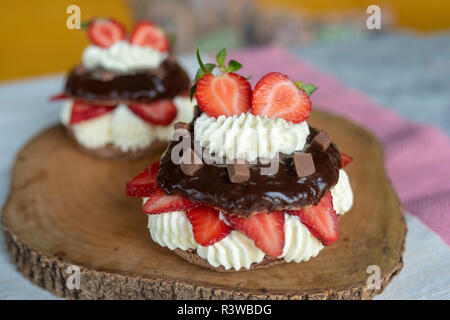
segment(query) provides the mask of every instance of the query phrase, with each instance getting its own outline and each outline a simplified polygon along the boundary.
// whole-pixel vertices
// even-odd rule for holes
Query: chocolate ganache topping
[[[328,191],[337,183],[339,176],[339,169],[342,167],[340,153],[334,142],[325,150],[310,142],[319,131],[311,126],[304,152],[311,153],[313,158],[316,170],[312,175],[298,178],[293,160],[293,155],[279,154],[279,170],[274,175],[261,175],[260,169],[270,165],[258,163],[250,165],[250,177],[247,181],[240,183],[232,183],[229,179],[226,164],[205,164],[192,175],[187,175],[182,172],[179,165],[175,164],[171,159],[171,151],[179,141],[171,141],[161,161],[158,176],[158,183],[167,194],[183,196],[193,201],[204,203],[231,214],[247,217],[256,212],[286,209],[294,209],[311,205],[316,205],[324,195]],[[190,126],[190,133],[193,138],[193,126],[194,120]]]
[[[97,101],[108,101],[123,102],[130,101],[149,102],[161,99],[171,99],[190,88],[190,81],[188,76],[184,70],[172,59],[166,59],[158,69],[136,71],[132,73],[115,73],[111,71],[100,68],[90,70],[80,65],[74,68],[68,76],[65,88],[65,93],[70,96],[76,97],[81,99]]]

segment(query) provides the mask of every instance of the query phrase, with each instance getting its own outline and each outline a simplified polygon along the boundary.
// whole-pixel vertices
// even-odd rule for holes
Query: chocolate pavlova
[[[191,121],[195,104],[189,100],[188,92],[190,85],[189,77],[173,57],[168,36],[162,29],[150,22],[145,21],[138,23],[128,38],[124,27],[113,19],[96,19],[89,22],[86,30],[91,43],[83,52],[82,61],[68,75],[63,93],[52,97],[52,100],[63,100],[61,120],[68,130],[69,134],[85,151],[98,156],[110,158],[136,158],[146,154],[155,149],[160,149],[166,146],[176,121]]]
[[[220,271],[233,271],[246,270],[280,263],[308,261],[311,257],[315,257],[324,246],[330,246],[339,239],[338,215],[349,211],[353,203],[353,195],[347,174],[342,168],[353,159],[340,152],[326,131],[310,127],[307,122],[311,109],[310,94],[316,89],[313,85],[293,81],[287,76],[277,72],[270,73],[261,78],[252,90],[247,79],[235,73],[242,65],[232,60],[225,66],[226,51],[222,50],[217,56],[217,64],[203,64],[198,54],[199,67],[192,93],[197,99],[198,109],[191,123],[177,122],[171,141],[160,162],[152,164],[127,184],[127,195],[143,198],[143,210],[148,216],[148,226],[152,239],[160,245],[168,248],[192,263]]]

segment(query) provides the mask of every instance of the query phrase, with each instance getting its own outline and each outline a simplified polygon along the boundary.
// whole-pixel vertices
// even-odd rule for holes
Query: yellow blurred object
[[[324,12],[328,12],[344,11],[354,9],[361,9],[362,13],[365,14],[365,8],[373,4],[379,5],[383,11],[383,7],[387,8],[393,16],[394,27],[409,28],[416,30],[425,32],[430,31],[446,30],[450,29],[450,0],[433,0],[429,1],[417,0],[384,0],[380,1],[366,0],[319,0],[257,0],[264,5],[270,5],[279,7],[283,6],[306,14],[316,15]]]
[[[94,17],[100,16],[113,17],[124,24],[129,32],[132,25],[131,13],[123,0],[98,0],[94,1],[82,0],[13,0],[0,2],[0,37],[1,41],[0,60],[0,80],[32,76],[42,74],[58,72],[67,70],[80,61],[83,48],[89,43],[85,31],[75,29],[71,30],[66,27],[66,21],[69,16],[66,12],[66,8],[70,5],[78,5],[81,10],[81,22],[86,21]]]

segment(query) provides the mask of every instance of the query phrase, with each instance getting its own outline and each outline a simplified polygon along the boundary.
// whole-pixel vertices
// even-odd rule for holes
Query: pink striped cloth
[[[273,47],[265,47],[256,49],[246,50],[232,53],[231,56],[243,64],[242,75],[252,75],[252,84],[268,72],[276,71],[284,73],[295,79],[313,83],[319,87],[312,97],[312,103],[326,110],[346,117],[363,126],[376,135],[384,147],[385,164],[388,175],[394,186],[406,211],[416,216],[425,224],[440,236],[446,243],[450,245],[450,139],[443,133],[432,126],[410,122],[404,119],[392,111],[377,104],[361,93],[348,87],[329,75],[318,70],[306,62],[298,59],[281,48]]]

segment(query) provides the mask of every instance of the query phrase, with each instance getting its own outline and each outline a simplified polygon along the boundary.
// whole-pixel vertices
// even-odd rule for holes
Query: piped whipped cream
[[[344,214],[350,210],[353,204],[353,193],[351,188],[349,179],[347,174],[344,169],[340,169],[339,174],[339,179],[337,183],[331,190],[333,201],[333,206],[337,214]]]
[[[160,245],[173,250],[178,247],[183,250],[194,249],[199,256],[205,259],[214,267],[223,266],[226,270],[233,269],[238,270],[242,268],[249,269],[252,264],[261,262],[266,254],[255,246],[254,241],[237,230],[233,230],[227,237],[209,246],[200,246],[193,237],[192,226],[184,210],[160,214],[148,215],[148,226],[152,239]],[[285,214],[285,223],[284,227],[285,237],[285,244],[281,256],[286,262],[296,262],[307,261],[311,258],[317,256],[323,246],[321,242],[311,234],[307,227],[303,224],[297,216]],[[341,170],[339,182],[331,191],[333,195],[333,203],[338,214],[343,214],[352,207],[353,195],[345,170]],[[226,219],[221,213],[221,220]]]
[[[118,41],[106,49],[95,45],[89,45],[84,51],[82,57],[82,62],[85,67],[89,69],[100,67],[113,71],[120,72],[128,72],[141,69],[153,69],[159,67],[163,61],[168,58],[168,53],[159,51],[150,47],[139,46],[130,44],[128,41]]]
[[[195,120],[194,131],[195,140],[199,142],[202,147],[209,149],[209,152],[218,156],[225,156],[229,159],[244,159],[250,162],[260,158],[272,158],[278,153],[290,154],[303,149],[309,134],[309,127],[306,121],[298,124],[288,122],[281,118],[271,119],[246,113],[236,116],[229,117],[221,116],[217,118],[211,117],[204,113]]]
[[[124,104],[119,104],[114,110],[96,118],[90,119],[74,125],[69,125],[70,118],[73,100],[66,100],[63,104],[60,117],[63,124],[71,128],[77,141],[85,147],[94,149],[104,147],[109,144],[118,147],[123,152],[135,151],[146,147],[156,141],[168,141],[173,130],[173,125],[164,126],[154,125],[146,122],[136,115]],[[187,97],[176,96],[173,101],[177,109],[177,115],[173,122],[174,123],[178,121],[188,122],[192,121],[196,102],[192,101]]]

